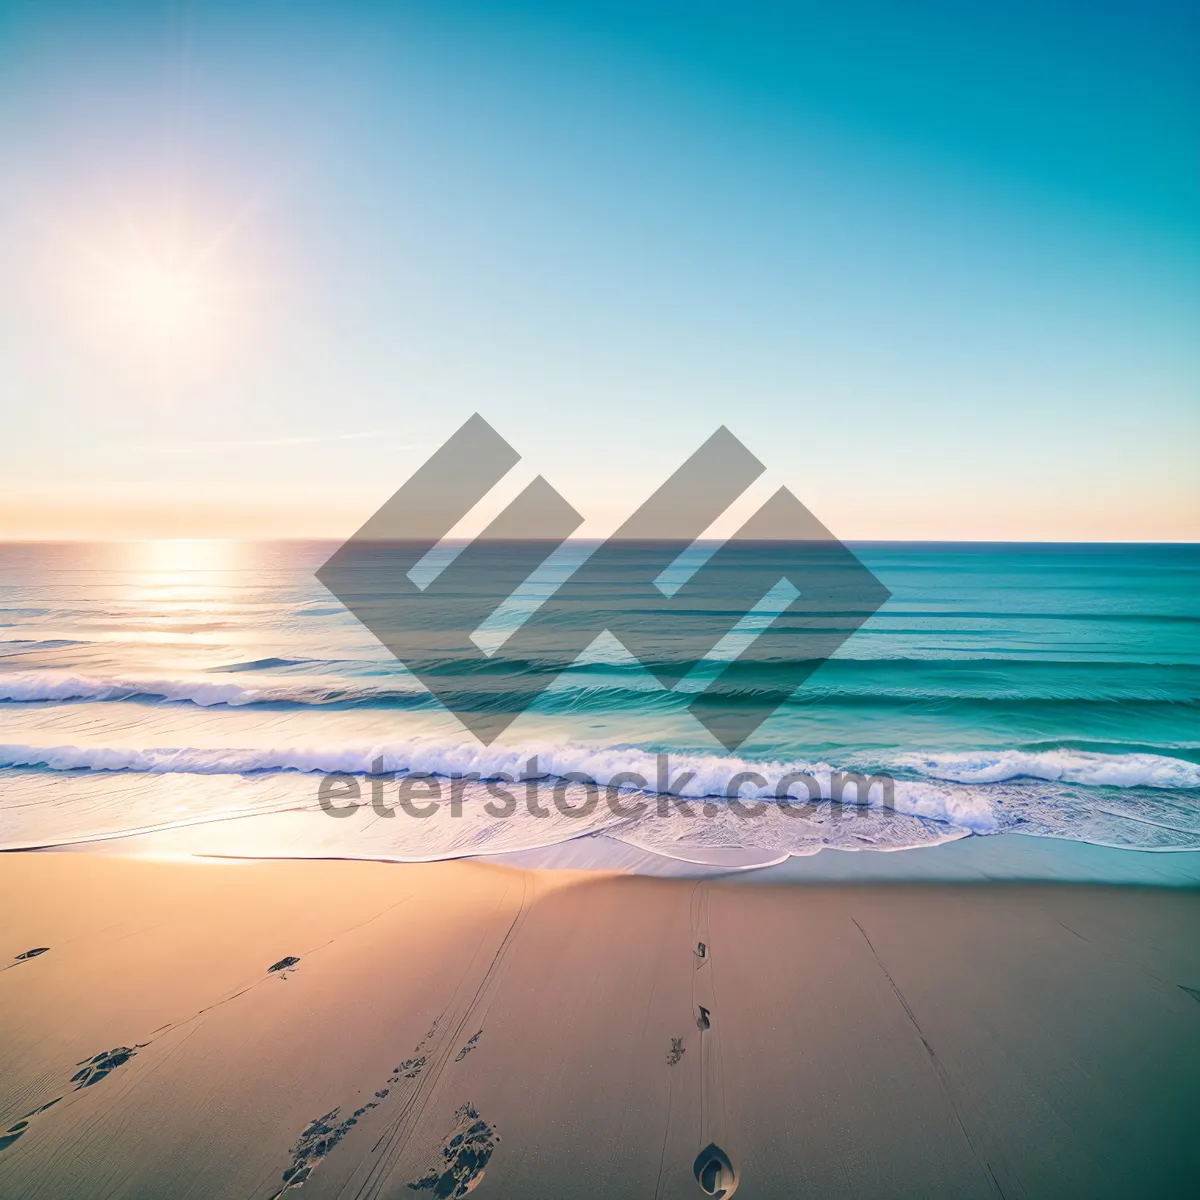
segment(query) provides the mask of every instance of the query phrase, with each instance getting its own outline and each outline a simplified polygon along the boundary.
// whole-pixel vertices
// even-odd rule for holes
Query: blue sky
[[[347,535],[466,417],[478,410],[601,531],[631,509],[720,423],[728,426],[841,537],[1196,539],[1200,534],[1196,458],[1200,403],[1200,100],[1195,6],[1161,3],[434,4],[0,3],[0,123],[6,182],[0,197],[0,383],[9,451],[0,491],[0,536]]]

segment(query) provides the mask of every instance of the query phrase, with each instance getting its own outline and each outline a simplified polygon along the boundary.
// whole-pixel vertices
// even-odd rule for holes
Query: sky
[[[763,487],[788,486],[840,538],[1200,541],[1200,72],[1194,70],[1200,9],[1164,0],[663,3],[370,3],[0,0],[0,415],[5,433],[0,538],[349,536],[471,413],[480,412],[523,457],[512,479],[542,474],[586,517],[581,536],[606,534],[718,427],[726,424],[768,467]]]

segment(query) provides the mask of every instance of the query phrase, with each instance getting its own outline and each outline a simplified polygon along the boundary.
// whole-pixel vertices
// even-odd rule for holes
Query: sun
[[[75,265],[68,273],[76,313],[89,336],[119,355],[181,365],[215,358],[245,320],[244,291],[233,268],[228,238],[175,220],[159,222],[127,220],[108,230],[75,240]]]
[[[152,351],[177,352],[211,342],[219,330],[222,314],[221,282],[202,266],[146,253],[126,261],[112,264],[106,288],[110,305],[110,319],[125,338]]]

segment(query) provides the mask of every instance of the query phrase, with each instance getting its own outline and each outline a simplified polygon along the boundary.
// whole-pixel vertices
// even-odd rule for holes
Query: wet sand
[[[1015,884],[752,884],[736,879],[654,879],[584,872],[524,871],[477,863],[154,861],[64,853],[0,855],[0,1197],[19,1198],[405,1197],[642,1198],[704,1196],[694,1170],[699,1151],[714,1144],[727,1154],[740,1198],[1185,1197],[1200,1191],[1200,893],[1187,889]]]

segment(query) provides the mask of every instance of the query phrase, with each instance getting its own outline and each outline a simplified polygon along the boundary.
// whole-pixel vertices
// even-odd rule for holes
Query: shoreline
[[[7,913],[0,1001],[6,1071],[0,1084],[0,1129],[28,1122],[0,1155],[0,1193],[7,1197],[292,1196],[403,1196],[440,1164],[455,1132],[472,1129],[479,1197],[696,1197],[692,1160],[711,1141],[728,1153],[740,1176],[739,1197],[1164,1197],[1185,1195],[1200,1174],[1192,1117],[1200,1101],[1200,947],[1194,937],[1200,894],[1188,888],[1007,883],[744,884],[745,878],[669,879],[591,871],[520,870],[472,861],[408,864],[323,860],[156,860],[78,853],[6,853],[0,898]]]
[[[388,863],[394,865],[447,862],[480,863],[519,870],[606,873],[656,878],[732,880],[754,883],[870,884],[875,883],[1083,883],[1106,885],[1200,888],[1200,850],[1115,847],[1061,838],[1010,833],[964,836],[929,845],[892,849],[827,847],[812,854],[792,855],[764,864],[758,851],[711,846],[707,863],[672,857],[627,843],[600,832],[526,850],[425,860],[343,855],[235,853],[204,848],[196,839],[204,825],[120,835],[78,842],[2,850],[0,854],[65,853],[185,861],[335,861]]]

